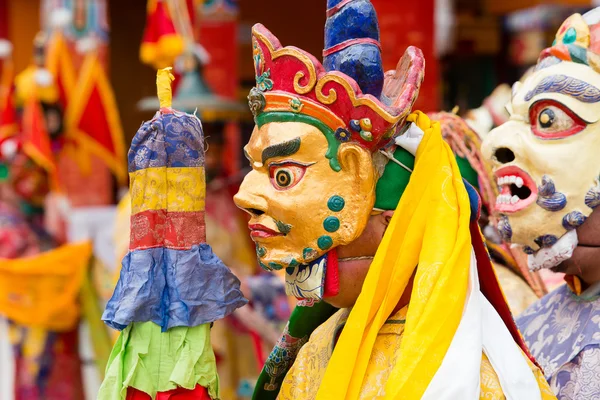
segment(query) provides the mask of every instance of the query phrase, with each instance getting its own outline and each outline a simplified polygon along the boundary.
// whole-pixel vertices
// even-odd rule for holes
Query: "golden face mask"
[[[544,51],[534,72],[523,82],[514,84],[512,100],[508,108],[511,114],[510,120],[492,131],[483,143],[484,156],[492,159],[500,193],[496,202],[496,209],[501,214],[499,228],[505,239],[524,246],[524,250],[530,254],[553,245],[566,233],[581,225],[600,201],[600,160],[596,154],[600,144],[600,75],[597,66],[598,44],[590,41],[590,31],[600,28],[597,9],[583,16],[576,14],[567,19],[560,28],[554,46]]]
[[[286,269],[287,293],[300,298],[320,299],[329,294],[337,294],[337,261],[334,250],[337,246],[349,244],[359,237],[367,223],[374,204],[377,176],[371,154],[388,143],[408,114],[417,94],[422,77],[423,60],[419,50],[410,48],[396,70],[389,72],[379,89],[367,86],[372,92],[363,95],[355,79],[337,71],[327,72],[312,56],[296,48],[283,47],[271,33],[259,24],[253,28],[254,60],[257,84],[249,96],[250,107],[255,117],[256,127],[244,151],[253,169],[245,178],[234,199],[237,206],[250,213],[249,230],[255,244],[260,265],[267,270]],[[388,106],[377,99],[383,93],[390,101]]]
[[[338,158],[341,168],[338,172],[332,168],[325,156],[328,146],[324,134],[312,125],[299,122],[267,123],[255,130],[245,150],[253,170],[246,177],[235,198],[236,204],[249,212],[251,216],[249,224],[252,239],[256,242],[258,256],[262,267],[268,269],[280,269],[309,263],[336,246],[348,244],[357,238],[365,227],[374,203],[375,172],[369,151],[355,144],[342,144],[338,150]]]

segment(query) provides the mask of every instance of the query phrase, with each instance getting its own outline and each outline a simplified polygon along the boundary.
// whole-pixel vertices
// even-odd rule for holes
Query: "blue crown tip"
[[[329,71],[333,70],[342,72],[351,77],[358,83],[363,93],[371,94],[379,98],[382,90],[384,77],[379,40],[379,30],[376,12],[373,6],[369,0],[327,0],[328,16],[325,28],[324,68]]]

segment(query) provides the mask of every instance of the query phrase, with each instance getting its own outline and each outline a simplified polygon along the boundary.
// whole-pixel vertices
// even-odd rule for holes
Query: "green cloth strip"
[[[210,323],[192,327],[174,327],[163,333],[161,327],[151,322],[139,322],[130,325],[122,331],[112,350],[105,372],[105,378],[99,390],[97,400],[125,400],[127,392],[127,387],[131,387],[146,393],[155,399],[157,392],[165,392],[180,387],[192,390],[198,384],[207,388],[212,399],[218,399],[219,391],[219,384],[216,366],[216,360],[212,349],[210,337]]]

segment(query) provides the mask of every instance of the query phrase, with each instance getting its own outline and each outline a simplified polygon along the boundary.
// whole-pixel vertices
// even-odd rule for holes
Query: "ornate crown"
[[[282,47],[278,39],[260,23],[253,26],[253,53],[257,84],[248,97],[251,110],[259,127],[269,122],[297,121],[311,124],[323,131],[330,143],[354,142],[369,150],[374,151],[384,146],[395,135],[409,113],[416,98],[424,75],[424,60],[421,50],[415,47],[409,47],[395,69],[386,73],[380,99],[371,94],[364,94],[355,79],[341,72],[333,70],[328,72],[316,58],[306,52],[295,47]],[[354,45],[379,47],[378,41],[370,39],[348,39],[332,51],[340,51]],[[334,155],[328,156],[335,169]],[[327,57],[332,49],[327,49]]]
[[[583,15],[578,14],[573,14],[563,22],[557,33],[554,41],[551,47],[544,49],[540,55],[539,61],[551,56],[556,57],[561,60],[584,64],[592,67],[595,71],[600,72],[600,40],[598,40],[600,32],[600,8],[596,8]]]

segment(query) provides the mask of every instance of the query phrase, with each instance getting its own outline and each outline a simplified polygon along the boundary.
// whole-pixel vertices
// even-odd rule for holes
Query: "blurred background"
[[[254,247],[247,234],[244,218],[230,200],[245,173],[246,162],[241,151],[254,126],[245,97],[255,83],[250,35],[252,25],[260,21],[286,45],[294,45],[314,55],[322,54],[325,0],[235,0],[0,0],[0,258],[17,261],[85,239],[93,242],[92,256],[65,272],[52,260],[28,259],[27,268],[39,266],[38,275],[20,275],[21,263],[0,271],[0,314],[9,318],[0,320],[0,399],[94,399],[116,335],[103,325],[99,316],[112,293],[129,240],[129,207],[126,152],[139,126],[157,111],[156,69],[174,66],[174,108],[198,114],[203,122],[207,145],[207,241],[242,280],[242,289],[252,303],[214,326],[213,333],[224,400],[249,399],[259,371],[295,304],[285,297],[282,276],[265,274],[256,266]],[[453,110],[472,119],[485,131],[507,119],[503,107],[510,98],[510,84],[520,79],[535,62],[541,50],[550,45],[561,22],[572,13],[588,11],[600,1],[582,0],[543,1],[535,0],[371,0],[378,12],[385,69],[393,69],[408,45],[421,47],[426,59],[425,81],[415,108],[427,111]],[[71,282],[77,300],[49,311],[63,294],[56,291]],[[74,315],[58,327],[68,310]]]

